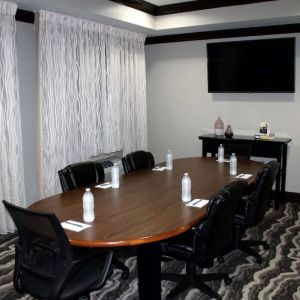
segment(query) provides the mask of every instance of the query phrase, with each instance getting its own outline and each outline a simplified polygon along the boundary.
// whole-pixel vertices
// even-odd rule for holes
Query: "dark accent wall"
[[[295,24],[279,25],[259,27],[254,27],[234,29],[222,30],[211,31],[191,33],[159,36],[149,37],[146,38],[145,44],[157,44],[164,43],[181,42],[197,40],[203,40],[224,38],[241,37],[251,36],[268,35],[278,34],[299,33],[300,31],[300,22]]]

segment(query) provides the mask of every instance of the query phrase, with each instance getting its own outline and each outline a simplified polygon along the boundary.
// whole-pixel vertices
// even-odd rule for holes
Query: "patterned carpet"
[[[223,282],[219,283],[215,283],[210,285],[222,295],[224,300],[244,300],[253,299],[268,300],[273,299],[300,300],[300,205],[295,203],[288,203],[285,207],[277,211],[270,209],[263,222],[256,228],[251,229],[247,233],[248,237],[255,238],[263,238],[270,243],[270,251],[260,250],[263,257],[263,263],[260,265],[256,263],[254,259],[238,251],[234,251],[225,257],[225,262],[210,269],[198,270],[204,272],[226,272],[230,273],[234,283],[227,287]],[[130,279],[126,280],[121,279],[121,271],[115,270],[113,274],[107,281],[104,287],[99,291],[91,293],[91,299],[98,300],[115,300],[138,299],[136,271],[136,258],[128,258],[125,263],[130,267],[131,272]],[[16,238],[13,234],[5,236],[0,236],[0,299],[10,300],[11,299],[33,299],[27,295],[21,296],[15,293],[12,284],[12,280],[14,260],[14,242]],[[197,290],[191,289],[180,295],[177,300],[207,300],[209,298]],[[163,263],[162,269],[169,272],[184,272],[184,265],[174,261]],[[162,300],[167,294],[174,285],[172,282],[162,281]]]

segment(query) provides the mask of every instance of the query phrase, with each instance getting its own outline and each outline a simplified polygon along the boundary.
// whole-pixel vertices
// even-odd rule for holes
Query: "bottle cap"
[[[235,156],[235,153],[233,153],[231,154]]]
[[[221,145],[220,143],[220,148],[222,146],[223,147],[222,143]]]
[[[115,162],[112,164],[115,166],[117,166],[117,163]]]
[[[188,176],[188,173],[184,173],[185,176]]]
[[[90,192],[90,188],[86,188],[86,192]]]

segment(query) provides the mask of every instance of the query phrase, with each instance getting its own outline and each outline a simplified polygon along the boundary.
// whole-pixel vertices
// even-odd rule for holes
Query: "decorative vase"
[[[231,127],[231,125],[228,125],[226,128],[225,133],[224,133],[226,138],[232,138],[233,136],[233,131]]]
[[[224,132],[224,124],[220,116],[219,116],[217,120],[215,121],[214,128],[214,134],[217,136],[223,136]]]

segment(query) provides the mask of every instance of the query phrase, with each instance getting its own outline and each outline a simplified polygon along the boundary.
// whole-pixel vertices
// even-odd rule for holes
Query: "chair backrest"
[[[231,183],[222,189],[213,197],[209,203],[207,218],[194,229],[195,233],[193,244],[194,251],[199,253],[199,258],[208,265],[213,265],[213,259],[223,254],[224,250],[230,239],[232,230],[234,216],[239,202],[248,185],[246,180],[238,180]]]
[[[130,153],[123,157],[122,162],[125,173],[127,173],[135,171],[141,169],[153,167],[155,164],[154,158],[152,154],[152,153],[144,151],[140,150],[142,151],[138,151]]]
[[[96,183],[103,180],[105,176],[103,167],[100,162],[87,161],[83,162],[72,164],[59,171],[58,172],[62,188],[64,192],[72,190],[76,188],[84,186],[89,184]]]
[[[269,206],[270,200],[270,196],[272,188],[279,170],[279,163],[275,161],[271,161],[261,169],[256,176],[253,190],[247,199],[247,203],[245,209],[245,214],[247,221],[249,225],[256,225],[261,222],[264,217]]]
[[[229,144],[225,143],[223,144],[224,148],[224,157],[226,158],[230,158],[231,154],[234,153],[238,157],[236,158],[250,159],[252,148],[253,146],[250,144],[245,144],[227,143]]]
[[[18,230],[19,240],[16,246],[15,273],[14,278],[18,278],[23,289],[35,295],[40,295],[44,291],[49,291],[49,287],[54,289],[58,287],[54,285],[61,281],[67,273],[71,264],[73,256],[73,252],[66,235],[59,221],[55,215],[51,213],[37,212],[22,208],[14,205],[3,200],[3,203],[10,214]]]

